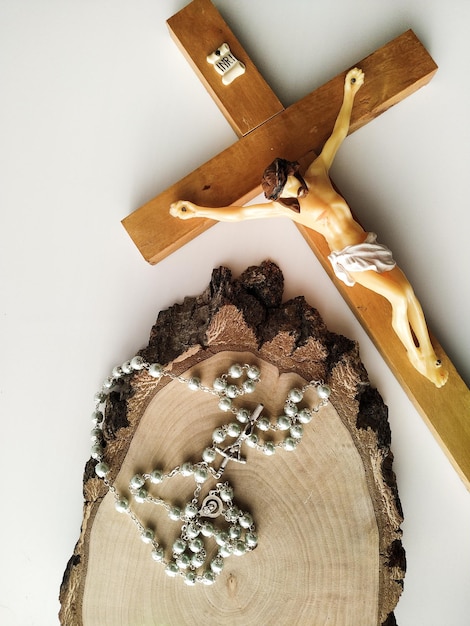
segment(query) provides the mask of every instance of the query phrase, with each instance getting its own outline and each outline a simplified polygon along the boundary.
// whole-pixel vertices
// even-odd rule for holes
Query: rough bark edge
[[[151,331],[148,346],[139,353],[148,361],[169,364],[177,371],[179,357],[191,355],[194,364],[221,350],[249,351],[276,364],[280,371],[293,371],[307,379],[322,379],[333,388],[331,401],[353,438],[362,458],[379,529],[381,573],[379,600],[379,625],[392,626],[397,623],[393,612],[402,591],[406,565],[405,553],[401,542],[403,517],[395,475],[392,469],[393,457],[390,447],[391,438],[387,409],[378,391],[370,387],[366,371],[360,360],[357,344],[343,336],[329,332],[318,312],[300,296],[282,304],[283,278],[281,270],[269,260],[259,265],[248,268],[238,279],[233,279],[230,269],[223,267],[214,270],[209,286],[200,296],[190,297],[160,313]],[[81,607],[86,570],[87,545],[93,518],[107,489],[94,476],[94,460],[86,464],[84,475],[84,518],[79,539],[66,568],[60,590],[60,623],[64,626],[82,626]],[[112,394],[106,417],[107,428],[105,434],[108,454],[116,474],[125,456],[141,416],[154,392],[154,386],[145,374],[132,374],[119,390]],[[234,332],[224,332],[231,318]]]

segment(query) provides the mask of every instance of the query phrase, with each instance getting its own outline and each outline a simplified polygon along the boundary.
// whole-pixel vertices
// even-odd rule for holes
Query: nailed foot
[[[448,372],[443,366],[440,360],[438,360],[435,354],[425,357],[418,354],[413,357],[408,353],[410,361],[417,370],[438,388],[444,386],[448,379]]]

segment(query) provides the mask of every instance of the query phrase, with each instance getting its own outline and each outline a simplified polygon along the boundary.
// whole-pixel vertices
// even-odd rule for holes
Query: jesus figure
[[[357,283],[383,296],[390,302],[392,309],[391,324],[404,347],[411,364],[438,388],[447,382],[448,374],[437,357],[432,346],[422,308],[407,278],[395,262],[389,249],[376,241],[376,234],[365,231],[353,217],[350,209],[343,197],[334,188],[328,175],[338,149],[348,133],[353,102],[356,94],[364,82],[364,73],[357,68],[348,72],[345,79],[343,101],[331,135],[326,142],[321,153],[309,166],[302,176],[299,171],[299,163],[277,158],[264,172],[262,186],[268,202],[246,206],[202,207],[184,200],[173,203],[170,209],[171,215],[180,219],[205,218],[227,222],[261,218],[286,217],[323,235],[330,249],[329,259],[337,277],[351,287]]]

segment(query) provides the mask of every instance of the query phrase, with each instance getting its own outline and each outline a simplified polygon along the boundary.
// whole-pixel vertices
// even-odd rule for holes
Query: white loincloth
[[[349,286],[353,286],[355,282],[349,272],[353,272],[374,271],[380,273],[392,270],[396,265],[391,251],[385,246],[376,242],[377,234],[370,232],[363,243],[347,246],[342,251],[333,252],[328,256],[337,277]]]

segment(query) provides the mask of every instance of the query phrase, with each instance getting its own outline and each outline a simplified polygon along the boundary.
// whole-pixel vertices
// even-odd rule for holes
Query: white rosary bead
[[[158,469],[156,469],[151,472],[150,477],[150,482],[154,484],[158,484],[162,482],[163,480],[164,475],[162,471]]]
[[[248,513],[245,513],[244,515],[240,517],[239,522],[239,523],[241,527],[246,529],[250,528],[253,524],[253,520],[252,516]]]
[[[299,424],[294,424],[290,429],[290,433],[293,438],[298,439],[302,438],[303,434],[303,427]]]
[[[240,435],[241,431],[240,426],[236,423],[230,423],[227,428],[227,434],[232,437],[237,437]]]
[[[215,574],[219,574],[223,569],[224,565],[224,559],[220,557],[216,557],[211,561],[210,566],[212,570]]]
[[[152,551],[151,555],[154,560],[158,562],[160,562],[163,560],[164,556],[164,552],[163,548],[159,546]]]
[[[155,534],[153,530],[147,528],[143,531],[141,535],[141,539],[144,543],[149,544],[153,542]]]
[[[318,396],[322,399],[326,400],[330,397],[331,393],[331,388],[327,385],[320,385],[317,389]]]
[[[233,549],[231,545],[230,544],[226,544],[222,546],[220,546],[219,551],[220,557],[221,555],[224,559],[225,558],[231,555],[233,551]]]
[[[190,566],[191,560],[188,554],[181,554],[176,560],[177,566],[181,569],[186,569]]]
[[[241,527],[237,525],[238,526],[231,526],[229,530],[229,535],[231,539],[240,539],[242,532],[242,531]]]
[[[122,513],[130,511],[129,510],[129,503],[127,499],[123,497],[115,501],[115,508],[118,512]]]
[[[204,522],[201,527],[201,533],[206,537],[211,537],[214,533],[214,525],[210,522]]]
[[[148,497],[148,493],[146,489],[142,487],[135,493],[134,497],[137,503],[144,503]]]
[[[251,365],[253,366],[249,366],[246,373],[247,373],[248,378],[254,381],[258,381],[258,380],[260,376],[260,371],[258,367]]]
[[[233,554],[237,556],[241,556],[246,553],[247,549],[245,542],[241,541],[237,541],[233,548]]]
[[[215,580],[215,576],[213,572],[211,571],[205,571],[202,577],[202,583],[206,585],[210,585],[214,584]]]
[[[196,526],[192,524],[189,524],[186,530],[186,534],[189,539],[193,539],[199,535],[200,533],[200,529]]]
[[[91,441],[93,444],[101,442],[103,437],[101,428],[93,428],[90,434]]]
[[[300,389],[296,388],[292,388],[288,393],[288,398],[291,402],[296,403],[300,402],[303,398],[303,393]]]
[[[101,461],[103,457],[103,451],[104,453],[102,446],[97,443],[92,446],[91,451],[91,457],[96,460]]]
[[[243,372],[243,369],[241,365],[237,363],[231,365],[228,371],[229,376],[236,379],[241,377]]]
[[[171,561],[167,565],[165,569],[165,573],[169,576],[172,577],[176,577],[179,572],[179,568],[175,562]]]
[[[194,518],[197,514],[198,513],[198,509],[195,505],[191,504],[187,504],[185,508],[185,516],[190,518]]]
[[[129,483],[129,487],[132,489],[137,489],[141,488],[145,484],[145,480],[143,476],[140,474],[135,474],[131,479]]]
[[[164,370],[163,366],[157,363],[151,363],[148,369],[148,374],[154,378],[160,378],[163,376]]]
[[[105,478],[109,472],[110,470],[109,465],[108,467],[107,463],[100,461],[95,467],[95,474],[100,478]]]
[[[259,439],[257,435],[253,433],[254,434],[249,435],[249,436],[246,440],[247,445],[252,448],[255,448],[258,444]]]
[[[104,419],[104,415],[102,411],[97,410],[93,412],[91,417],[92,423],[95,426],[102,423],[103,419]]]
[[[263,453],[268,456],[272,456],[275,452],[275,447],[273,443],[271,442],[266,442],[264,445],[263,449]]]
[[[307,424],[311,421],[313,416],[311,411],[309,409],[305,408],[298,413],[298,417],[299,421],[303,424]]]
[[[193,538],[189,543],[189,549],[194,553],[199,553],[204,547],[204,543],[202,539],[198,538]]]
[[[291,420],[288,416],[282,415],[277,418],[277,425],[279,429],[280,430],[285,431],[283,430],[287,430],[291,427],[292,423]]]
[[[105,402],[107,398],[107,394],[106,393],[102,391],[99,391],[95,393],[94,398],[95,404],[97,405],[101,404]]]
[[[231,522],[233,522],[237,521],[240,516],[240,512],[238,508],[235,506],[233,506],[227,510],[225,514],[226,519]]]
[[[232,546],[231,546],[229,541],[228,540],[228,535],[225,540],[222,535],[221,537],[220,535],[224,533],[218,533],[218,535],[215,535],[216,538],[216,542],[219,546],[219,554],[225,558],[225,557],[229,556],[232,552]]]
[[[296,449],[297,445],[297,440],[291,437],[287,437],[284,442],[283,448],[287,451],[293,451]]]
[[[229,485],[225,485],[219,490],[220,498],[225,502],[229,502],[233,497],[233,488]]]
[[[213,386],[214,390],[218,392],[222,392],[226,389],[227,385],[227,382],[222,378],[220,377],[215,379]]]
[[[222,397],[219,402],[218,406],[222,411],[226,412],[230,410],[232,406],[232,401],[230,398],[226,397]]]
[[[217,455],[215,450],[212,448],[207,448],[203,451],[202,456],[203,460],[208,463],[212,463],[215,459]]]
[[[215,536],[216,543],[220,546],[223,547],[229,544],[229,536],[227,532],[225,531],[216,531]]]
[[[260,430],[264,431],[268,431],[270,428],[270,422],[268,418],[264,417],[262,417],[257,421],[257,425]]]
[[[200,567],[204,564],[205,558],[202,554],[198,553],[195,553],[191,558],[191,565],[196,568]]]
[[[168,516],[171,520],[176,521],[180,520],[181,516],[181,510],[180,508],[176,506],[171,506],[168,512]]]
[[[112,374],[113,378],[117,379],[121,377],[123,373],[122,368],[119,366],[115,366],[112,371]]]
[[[182,476],[187,477],[191,476],[194,472],[194,470],[193,466],[190,462],[186,462],[181,465],[180,472]]]
[[[212,433],[212,438],[215,443],[221,443],[225,440],[226,436],[226,431],[222,428],[218,428]]]
[[[290,417],[294,417],[296,415],[297,411],[297,407],[294,403],[289,402],[285,404],[284,409],[285,414]]]
[[[237,386],[235,385],[230,385],[226,388],[225,392],[228,398],[234,399],[235,398],[239,395],[239,390]]]
[[[194,475],[195,481],[198,483],[203,483],[208,477],[208,470],[202,467],[200,467],[195,470]]]
[[[187,385],[190,390],[197,391],[201,386],[201,382],[199,378],[197,377],[191,377],[188,381]]]
[[[246,423],[248,422],[250,418],[250,414],[248,410],[246,409],[241,409],[237,411],[236,416],[237,420],[241,423]]]
[[[181,539],[177,539],[173,544],[172,549],[174,554],[180,555],[180,554],[184,553],[187,547],[187,543],[183,540]]]
[[[131,359],[130,364],[132,368],[132,369],[137,371],[143,369],[145,364],[143,359],[141,356],[137,355]]]
[[[184,581],[188,586],[194,586],[196,583],[196,575],[194,572],[190,571],[185,574]]]
[[[256,533],[252,532],[246,533],[245,540],[248,547],[253,548],[257,546],[258,540]]]
[[[244,392],[248,394],[253,393],[255,390],[256,386],[254,380],[249,380],[243,381],[242,387]]]
[[[127,361],[123,363],[121,367],[123,373],[125,374],[129,374],[133,371],[131,365],[130,361]]]

